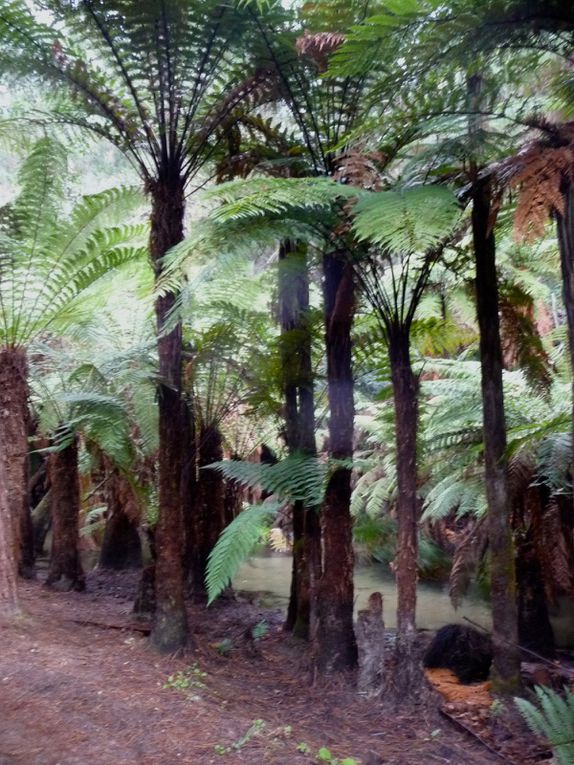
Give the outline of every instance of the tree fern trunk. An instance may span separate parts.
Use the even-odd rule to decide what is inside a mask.
[[[106,490],[107,517],[104,535],[99,557],[98,568],[116,570],[141,568],[142,564],[141,542],[138,531],[139,521],[139,508],[132,488],[126,477],[115,467],[108,465],[108,474],[105,486]]]
[[[514,511],[514,523],[516,542],[516,567],[518,606],[518,633],[521,646],[545,656],[553,657],[555,648],[554,635],[549,616],[541,559],[543,553],[542,506],[542,495],[546,493],[540,491],[541,487],[523,484],[517,488],[513,499]]]
[[[397,618],[396,667],[392,682],[395,699],[402,701],[410,698],[421,688],[422,672],[416,654],[416,598],[418,551],[418,524],[419,508],[417,492],[417,382],[411,366],[409,332],[408,327],[397,327],[389,336],[388,340],[395,413],[397,478],[398,489],[397,508],[398,531],[397,552],[395,560],[398,597]]]
[[[181,324],[177,323],[169,332],[164,329],[176,299],[175,294],[169,293],[158,298],[155,307],[159,335],[158,340],[159,369],[160,381],[158,391],[159,425],[159,512],[156,530],[156,552],[155,577],[156,605],[150,641],[161,652],[170,653],[186,647],[189,637],[184,595],[184,529],[181,494],[182,464],[182,443],[184,445],[186,408],[181,396],[181,367],[182,335]],[[183,239],[184,194],[183,184],[178,174],[174,173],[174,177],[155,182],[150,189],[152,201],[150,252],[156,276],[162,273],[161,259],[170,248]]]
[[[24,577],[32,577],[34,573],[34,556],[33,529],[28,497],[28,428],[29,422],[27,377],[28,373],[26,354],[23,349],[10,347],[0,350],[0,444],[5,454],[6,483],[10,508],[10,515],[15,525],[14,531],[17,542],[19,571]]]
[[[205,574],[209,556],[225,526],[225,489],[223,477],[219,471],[202,469],[206,466],[223,459],[223,453],[222,434],[216,424],[201,426],[198,440],[199,456],[198,460],[199,468],[198,500],[199,504],[196,515],[196,523],[194,524],[195,542],[193,594],[195,598],[206,599]]]
[[[501,693],[515,692],[520,683],[520,658],[518,640],[515,561],[511,529],[510,501],[507,483],[506,434],[501,349],[498,306],[498,290],[495,251],[495,239],[491,223],[491,190],[488,182],[476,180],[472,197],[472,226],[476,273],[476,291],[477,313],[480,332],[480,356],[481,360],[486,492],[487,496],[494,654],[494,688]]]
[[[49,568],[46,583],[59,589],[83,591],[85,582],[79,554],[79,529],[80,493],[77,440],[63,449],[50,455],[49,471],[51,487],[52,541]]]
[[[286,440],[290,454],[299,451],[312,456],[316,454],[315,439],[313,370],[311,352],[312,339],[309,324],[309,280],[306,247],[287,241],[281,245],[279,256],[279,295],[285,406]],[[298,501],[293,504],[293,561],[290,599],[284,628],[303,638],[308,639],[311,611],[311,595],[317,575],[316,568],[320,556],[318,539],[320,533],[316,510]]]
[[[17,587],[18,552],[17,547],[16,530],[11,513],[11,506],[8,499],[8,475],[5,463],[5,455],[0,452],[0,620],[10,619],[18,614],[20,610]]]
[[[318,584],[315,647],[317,669],[322,673],[349,668],[356,664],[357,650],[353,627],[353,567],[352,524],[350,512],[351,486],[351,468],[344,465],[332,468],[321,513],[322,545],[322,573]],[[325,254],[323,262],[328,394],[330,415],[329,426],[329,455],[332,460],[351,460],[353,453],[353,435],[354,413],[351,332],[354,314],[354,288],[352,268],[334,253]]]
[[[559,246],[561,259],[563,299],[567,317],[570,359],[573,380],[571,393],[573,410],[571,436],[571,476],[574,476],[574,187],[568,183],[563,187],[564,205],[564,214],[556,213]]]

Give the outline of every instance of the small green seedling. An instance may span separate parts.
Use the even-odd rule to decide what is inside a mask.
[[[251,631],[252,636],[255,641],[259,641],[267,635],[269,631],[269,627],[268,623],[264,620],[262,620],[253,627]]]
[[[253,738],[263,732],[266,726],[265,720],[260,719],[255,719],[242,737],[229,746],[226,746],[219,744],[214,745],[214,750],[216,754],[223,755],[228,754],[234,751],[239,751]]]
[[[325,762],[330,764],[328,765],[358,765],[358,762],[353,758],[344,758],[343,760],[333,757],[333,756],[329,749],[325,747],[321,747],[317,753],[316,758],[319,762]]]
[[[198,664],[196,663],[185,669],[172,674],[168,677],[166,682],[162,688],[183,692],[191,698],[189,691],[193,690],[203,690],[207,688],[206,684],[202,681],[207,677],[207,673],[201,670]]]
[[[229,656],[234,647],[233,641],[229,638],[225,638],[215,645],[216,649],[220,655],[225,656]]]

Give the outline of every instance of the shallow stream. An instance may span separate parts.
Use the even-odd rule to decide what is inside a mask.
[[[234,588],[238,590],[263,593],[262,601],[267,605],[286,608],[288,603],[292,562],[289,555],[281,553],[272,553],[268,555],[262,554],[250,558],[240,569],[233,582]],[[449,600],[447,584],[418,583],[417,621],[419,628],[435,630],[448,623],[464,621],[464,616],[489,629],[491,624],[489,605],[476,594],[471,594],[456,612]],[[364,566],[357,566],[355,570],[355,611],[365,607],[370,594],[378,590],[383,596],[385,625],[391,628],[396,627],[396,618],[397,596],[394,578],[382,565],[375,564]]]
[[[423,629],[435,630],[448,623],[464,622],[464,616],[490,630],[491,625],[490,606],[475,590],[470,592],[456,611],[451,604],[446,583],[418,583],[417,626]],[[233,583],[234,589],[262,593],[261,601],[264,605],[286,608],[288,603],[292,561],[289,555],[281,553],[262,553],[249,559],[240,569]],[[369,595],[375,591],[381,592],[384,600],[384,619],[387,627],[392,628],[396,627],[396,614],[397,598],[394,578],[384,566],[374,564],[366,566],[357,566],[355,570],[355,611],[365,607]],[[574,647],[574,602],[564,599],[551,618],[557,643],[561,647]]]

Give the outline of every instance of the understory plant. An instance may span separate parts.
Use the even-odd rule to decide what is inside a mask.
[[[528,725],[535,733],[543,735],[548,741],[560,765],[570,765],[574,760],[574,691],[564,688],[563,695],[551,689],[539,686],[535,688],[537,704],[521,698],[516,698],[515,703]]]

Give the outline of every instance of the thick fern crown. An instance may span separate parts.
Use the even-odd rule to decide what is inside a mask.
[[[84,198],[77,202],[68,217],[63,217],[60,211],[65,202],[61,180],[66,169],[64,152],[60,145],[45,139],[36,144],[19,175],[21,190],[14,203],[3,208],[0,236],[0,342],[7,345],[24,345],[65,317],[68,308],[83,290],[107,273],[131,261],[146,258],[147,225],[139,222],[143,201],[140,193],[132,189],[114,189]]]

